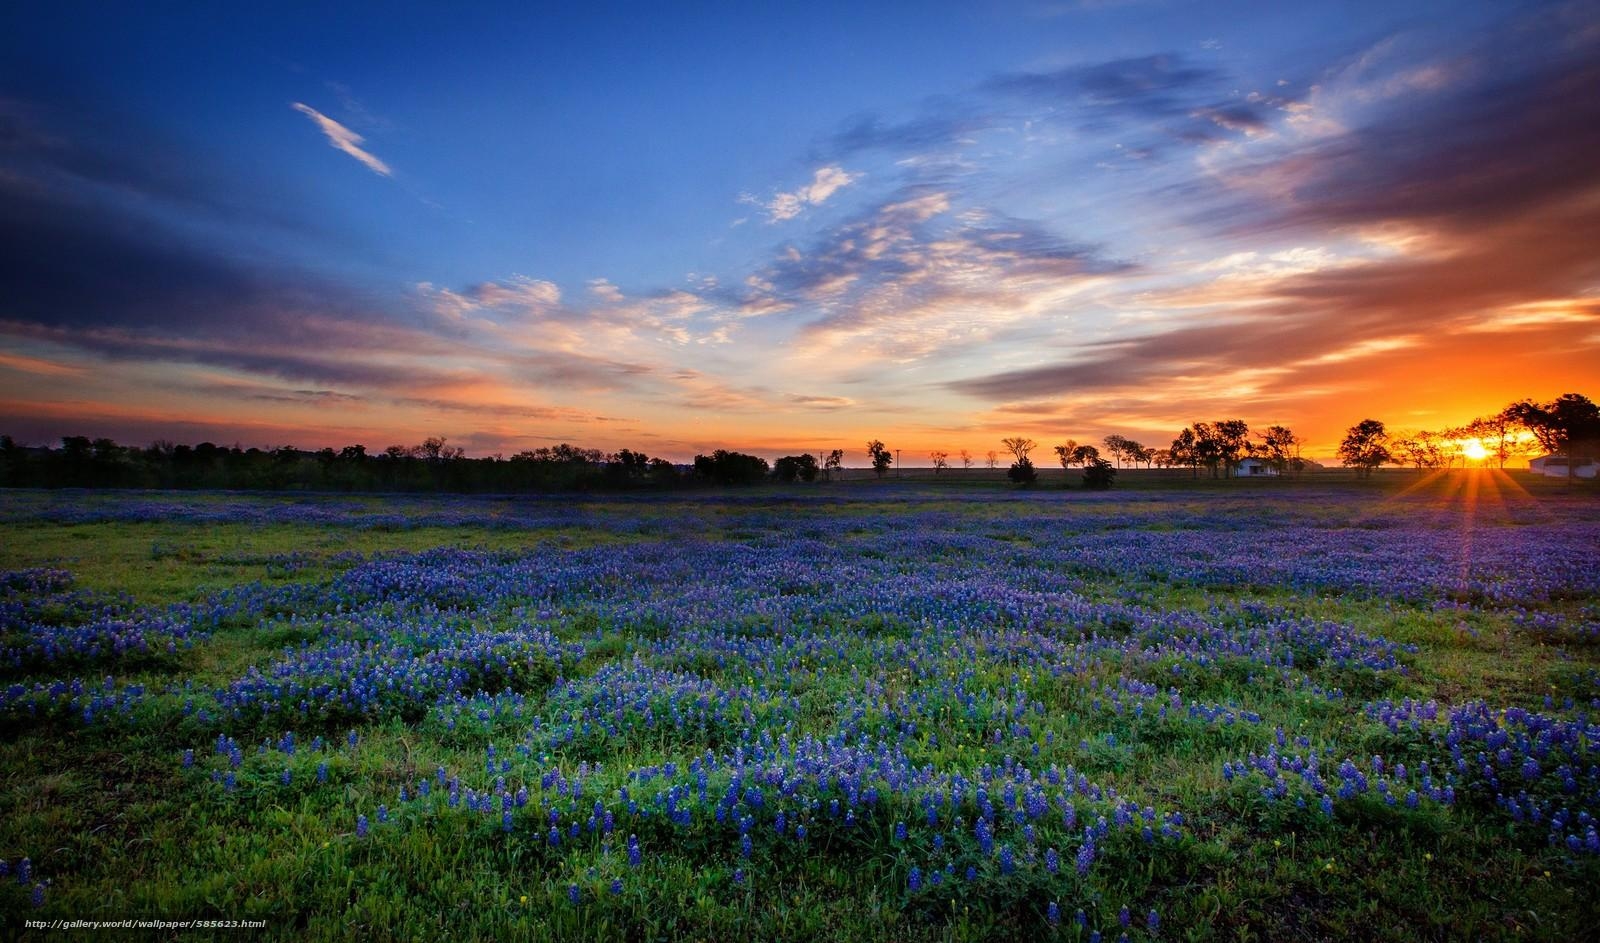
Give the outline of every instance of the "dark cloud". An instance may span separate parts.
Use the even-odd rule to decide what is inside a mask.
[[[1472,80],[1403,100],[1368,124],[1332,140],[1276,160],[1260,170],[1286,178],[1291,184],[1288,204],[1244,208],[1242,225],[1257,227],[1263,222],[1321,227],[1404,220],[1464,230],[1580,196],[1600,184],[1600,43],[1590,42],[1559,55],[1509,62],[1503,52],[1476,61]]]
[[[922,114],[902,121],[889,120],[880,115],[863,115],[852,120],[828,139],[819,159],[830,159],[846,157],[863,151],[882,150],[894,153],[916,153],[955,145],[971,135],[994,127],[1001,122],[997,115],[983,113],[973,106],[951,101],[929,103]]]
[[[126,118],[127,109],[69,81],[41,83],[37,74],[29,82],[0,74],[0,175],[29,189],[130,210],[163,210],[171,216],[190,216],[218,224],[264,228],[301,237],[331,238],[324,221],[294,208],[308,205],[302,194],[288,191],[282,181],[267,182],[238,176],[205,159],[205,144],[181,140],[151,125]]]
[[[1135,148],[1145,156],[1156,155],[1172,143],[1203,144],[1265,132],[1299,97],[1278,89],[1272,94],[1239,95],[1226,89],[1231,76],[1219,68],[1194,63],[1179,53],[1164,53],[1071,66],[1050,72],[1009,73],[993,77],[980,88],[987,94],[1020,98],[1050,107],[1041,120],[1064,123],[1079,131],[1098,134],[1117,132],[1124,148]]]
[[[466,382],[476,375],[470,371],[444,370],[408,363],[392,363],[371,355],[401,350],[414,356],[429,352],[415,344],[403,349],[390,345],[356,325],[301,323],[269,345],[265,335],[196,337],[148,330],[132,331],[119,328],[50,327],[31,322],[0,320],[0,336],[52,343],[94,353],[109,360],[128,362],[160,361],[190,363],[235,369],[295,382],[357,385],[389,388]],[[442,345],[434,349],[441,357],[453,351]]]
[[[70,121],[51,120],[51,108],[0,97],[0,286],[0,334],[57,342],[119,360],[163,359],[241,369],[303,383],[401,384],[449,378],[448,371],[408,369],[367,356],[376,349],[425,355],[448,345],[411,326],[414,314],[402,305],[370,297],[333,278],[261,254],[253,235],[286,222],[284,216],[257,212],[249,189],[208,178],[204,161],[151,133],[86,109]]]
[[[1120,388],[1166,380],[1306,364],[1283,383],[1293,385],[1330,372],[1365,370],[1366,358],[1319,360],[1342,351],[1393,342],[1436,351],[1447,365],[1448,336],[1469,333],[1475,351],[1503,330],[1535,331],[1563,357],[1594,349],[1594,323],[1576,320],[1497,327],[1492,320],[1513,306],[1576,298],[1600,285],[1600,160],[1600,30],[1572,28],[1570,7],[1553,14],[1514,21],[1495,42],[1454,58],[1429,83],[1402,91],[1371,109],[1366,122],[1331,139],[1283,151],[1232,172],[1239,181],[1271,180],[1264,192],[1245,186],[1197,218],[1234,236],[1261,236],[1292,229],[1315,238],[1349,227],[1399,227],[1422,238],[1423,248],[1395,256],[1240,287],[1240,309],[1211,314],[1211,323],[1083,348],[1069,362],[960,380],[949,387],[992,402]]]
[[[1189,63],[1180,53],[1165,53],[1068,67],[1049,72],[1026,72],[1002,74],[989,80],[983,87],[986,91],[1031,97],[1055,104],[1111,109],[1121,113],[1159,117],[1186,113],[1193,107],[1198,93],[1213,88],[1223,77],[1219,70]]]

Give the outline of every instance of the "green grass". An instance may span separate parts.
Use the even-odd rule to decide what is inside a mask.
[[[888,837],[894,820],[915,820],[918,808],[887,803],[857,830],[820,833],[804,854],[763,840],[747,863],[731,853],[732,830],[709,822],[689,833],[641,834],[653,851],[647,869],[629,871],[619,848],[588,841],[553,855],[535,835],[501,833],[498,819],[394,803],[396,790],[443,767],[480,773],[486,744],[512,744],[525,723],[503,719],[449,730],[436,716],[359,721],[360,749],[331,749],[327,785],[315,782],[316,754],[255,756],[253,745],[285,728],[338,740],[351,723],[222,723],[245,747],[237,791],[224,794],[201,769],[180,768],[185,748],[204,758],[220,727],[184,713],[185,693],[158,693],[170,684],[207,692],[317,636],[278,620],[230,622],[193,649],[138,665],[10,672],[4,683],[77,675],[148,684],[156,692],[130,719],[85,726],[68,718],[0,725],[0,858],[30,856],[36,872],[52,880],[47,907],[37,914],[15,881],[0,882],[0,919],[15,934],[24,919],[266,919],[268,938],[747,940],[1087,940],[1070,916],[1083,906],[1113,941],[1112,917],[1123,904],[1134,910],[1133,939],[1148,939],[1142,914],[1157,906],[1164,940],[1578,939],[1595,932],[1597,862],[1546,847],[1542,835],[1473,804],[1391,808],[1376,800],[1342,803],[1335,818],[1260,799],[1257,785],[1222,778],[1223,761],[1268,748],[1275,728],[1353,756],[1428,757],[1428,746],[1361,717],[1361,702],[1404,697],[1539,707],[1546,696],[1592,699],[1600,652],[1578,639],[1565,644],[1521,632],[1504,611],[1435,609],[1353,594],[1308,595],[1269,585],[1210,590],[1131,574],[1070,573],[1084,599],[1201,614],[1216,605],[1254,604],[1339,623],[1417,647],[1402,676],[1312,666],[1306,676],[1349,694],[1342,703],[1272,679],[1248,662],[1184,665],[1107,656],[1070,677],[1015,664],[950,657],[942,669],[974,691],[1020,690],[1045,708],[1030,717],[1033,766],[1068,765],[1140,802],[1186,815],[1184,838],[1150,848],[1112,836],[1091,879],[1045,880],[1037,866],[1018,877],[910,894],[906,874],[929,838],[914,833],[908,850]],[[770,537],[778,523],[751,521],[750,512],[858,521],[864,534],[891,534],[901,507],[890,484],[879,501],[864,481],[845,505],[688,500],[613,507],[597,501],[592,519],[568,528],[423,527],[391,531],[319,525],[52,524],[23,517],[6,525],[0,571],[47,565],[72,570],[80,588],[156,605],[192,601],[229,586],[324,584],[349,565],[339,554],[409,552],[442,546],[554,551],[690,537],[734,541]],[[848,626],[865,638],[830,665],[808,660],[794,667],[787,689],[799,702],[790,735],[828,732],[870,680],[890,696],[935,684],[873,654],[919,638],[919,627],[866,617]],[[629,769],[691,759],[735,743],[730,731],[706,727],[597,736],[556,754],[519,760],[518,772],[603,761],[586,790],[613,795]],[[1224,725],[1111,711],[1089,684],[1125,675],[1261,714],[1264,723]],[[917,484],[917,513],[941,512],[995,539],[996,555],[1028,564],[1031,540],[1005,525],[1060,509],[1027,501],[971,506],[944,480]],[[948,700],[937,730],[923,730],[917,762],[973,770],[1019,753],[1022,744]],[[559,631],[590,646],[571,679],[645,652],[672,627],[628,631],[575,618]],[[1077,527],[1171,528],[1155,508],[1129,500],[1070,506]],[[729,686],[769,680],[705,654],[655,662]],[[352,823],[387,801],[397,821],[358,840]],[[512,676],[533,710],[542,709],[550,678]],[[659,518],[658,533],[609,531],[607,520]],[[1063,925],[1043,924],[1043,900],[1059,899]],[[865,706],[863,725],[886,722],[880,706]],[[747,631],[759,637],[771,628],[753,617]],[[627,879],[621,896],[607,889],[613,876]]]

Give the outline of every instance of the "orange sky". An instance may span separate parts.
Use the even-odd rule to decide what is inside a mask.
[[[360,443],[373,450],[439,435],[479,456],[566,442],[682,460],[720,446],[773,456],[841,447],[854,464],[874,437],[920,465],[931,449],[982,454],[1019,433],[1048,446],[1117,433],[1158,448],[1197,419],[1288,425],[1325,459],[1349,425],[1374,417],[1398,432],[1455,426],[1520,399],[1600,391],[1600,14],[1580,3],[1513,11],[1484,3],[1452,22],[1373,15],[1363,29],[1312,37],[1293,17],[1262,14],[1231,42],[1117,13],[1082,21],[1132,50],[1112,58],[1065,25],[1011,24],[980,50],[984,71],[959,77],[930,67],[879,80],[876,112],[839,90],[784,115],[789,137],[718,124],[703,141],[666,124],[650,142],[631,138],[649,117],[595,115],[554,87],[551,102],[594,119],[610,153],[652,152],[624,171],[581,155],[535,174],[533,147],[589,149],[592,139],[495,137],[509,98],[485,98],[480,127],[420,106],[414,92],[374,93],[402,122],[360,102],[345,84],[222,70],[215,79],[251,108],[216,107],[151,91],[194,84],[180,62],[108,71],[76,101],[18,69],[0,78],[0,430],[30,444],[76,435],[312,448]],[[385,79],[519,69],[516,61],[398,60],[387,46],[372,51]],[[536,220],[498,208],[552,192]],[[747,144],[750,167],[716,163]],[[118,84],[150,88],[135,108]],[[911,69],[921,52],[885,47]]]

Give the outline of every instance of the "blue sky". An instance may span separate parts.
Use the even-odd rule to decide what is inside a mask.
[[[442,433],[478,452],[511,452],[561,439],[680,457],[717,444],[775,453],[881,438],[912,448],[987,451],[1004,435],[1084,439],[1117,432],[1160,445],[1188,421],[1229,416],[1295,425],[1320,444],[1375,410],[1395,427],[1441,427],[1523,396],[1548,397],[1593,380],[1597,341],[1595,169],[1573,158],[1595,139],[1600,19],[1583,3],[1108,3],[615,5],[575,8],[312,5],[255,9],[13,4],[0,17],[0,246],[12,249],[0,276],[0,426],[32,441],[73,434],[380,446]]]

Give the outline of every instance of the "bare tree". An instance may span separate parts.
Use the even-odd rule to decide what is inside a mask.
[[[986,453],[987,465],[989,469],[994,469],[997,467],[998,459],[998,451],[991,450]]]
[[[1063,444],[1052,448],[1064,470],[1068,470],[1075,461],[1075,455],[1078,445],[1075,440],[1069,439]]]
[[[949,467],[948,460],[949,456],[948,452],[935,450],[929,453],[936,474]]]
[[[973,458],[970,452],[965,449],[963,449],[958,453],[964,469],[971,469],[973,462]]]
[[[1028,458],[1028,453],[1036,447],[1036,443],[1032,440],[1024,437],[1013,437],[1002,440],[1002,444],[1014,457],[1018,463]]]
[[[1126,454],[1128,442],[1124,437],[1118,434],[1112,434],[1106,436],[1103,440],[1104,445],[1118,467],[1122,458]]]

